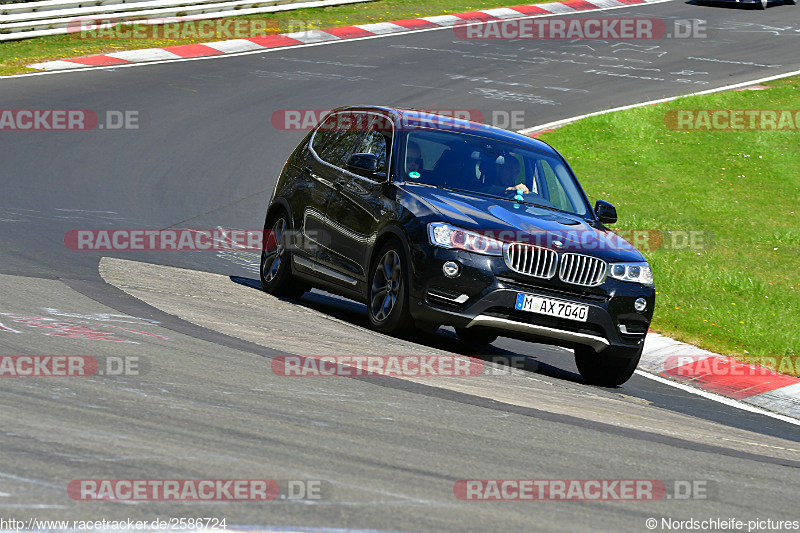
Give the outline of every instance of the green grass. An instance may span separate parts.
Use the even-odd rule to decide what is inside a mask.
[[[427,0],[423,3],[418,0],[375,0],[377,1],[338,6],[296,10],[271,14],[267,13],[247,16],[241,18],[269,19],[271,27],[279,29],[273,33],[283,33],[289,31],[302,31],[297,21],[303,21],[308,29],[326,28],[416,18],[426,16],[457,13],[500,7],[512,6],[549,1],[543,0]],[[171,40],[157,39],[98,40],[78,39],[73,34],[51,36],[0,43],[0,75],[10,75],[38,71],[25,65],[47,61],[128,50],[208,42],[209,39],[191,39]]]
[[[800,158],[800,131],[674,131],[665,126],[665,113],[671,109],[800,109],[800,78],[789,78],[768,83],[769,89],[758,91],[733,91],[683,98],[667,103],[589,117],[540,136],[564,154],[591,198],[607,199],[616,205],[620,216],[615,228],[660,230],[669,243],[669,231],[693,231],[706,239],[705,247],[643,250],[652,266],[658,293],[652,329],[678,339],[744,360],[773,366],[783,373],[800,375]]]

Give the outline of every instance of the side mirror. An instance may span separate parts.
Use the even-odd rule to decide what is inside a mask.
[[[603,200],[597,200],[594,209],[596,215],[601,223],[606,224],[614,224],[617,220],[617,213],[613,204]]]
[[[380,161],[377,155],[366,153],[357,153],[350,156],[347,161],[346,166],[347,170],[363,177],[374,178],[383,176],[384,174],[377,171]]]

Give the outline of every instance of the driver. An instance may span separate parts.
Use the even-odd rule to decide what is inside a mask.
[[[510,153],[508,155],[500,157],[496,163],[496,171],[497,181],[492,186],[489,192],[498,195],[503,195],[509,193],[530,193],[528,187],[523,183],[518,184],[517,180],[520,170],[520,164],[518,159]]]
[[[421,156],[421,151],[419,146],[416,142],[410,141],[407,146],[406,155],[406,175],[409,175],[411,172],[422,173],[423,165],[423,160]]]

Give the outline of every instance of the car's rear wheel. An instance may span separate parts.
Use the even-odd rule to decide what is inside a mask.
[[[407,281],[408,277],[405,256],[398,242],[392,241],[385,244],[376,255],[370,271],[367,303],[370,322],[373,328],[384,333],[395,335],[407,330],[413,325],[409,310]]]
[[[461,341],[472,344],[487,345],[492,343],[497,339],[498,335],[490,330],[476,327],[471,328],[455,328],[456,333]]]
[[[622,384],[628,380],[633,374],[641,357],[643,347],[633,348],[620,348],[610,347],[598,353],[590,347],[576,347],[575,352],[575,361],[581,375],[587,383],[607,387],[614,387]]]
[[[288,217],[285,212],[279,211],[270,216],[265,225],[264,239],[260,265],[260,276],[262,287],[265,291],[276,296],[295,298],[300,297],[308,288],[293,278],[291,271],[291,253],[289,249],[289,230]]]
[[[788,5],[795,5],[797,4],[797,0],[784,0],[784,3]]]

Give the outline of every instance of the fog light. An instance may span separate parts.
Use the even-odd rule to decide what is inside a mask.
[[[641,298],[636,299],[634,303],[634,307],[636,311],[641,313],[644,312],[647,306],[647,301],[643,298],[639,297]]]
[[[453,278],[460,276],[460,268],[459,264],[453,261],[446,261],[443,266],[443,272],[446,277]]]

